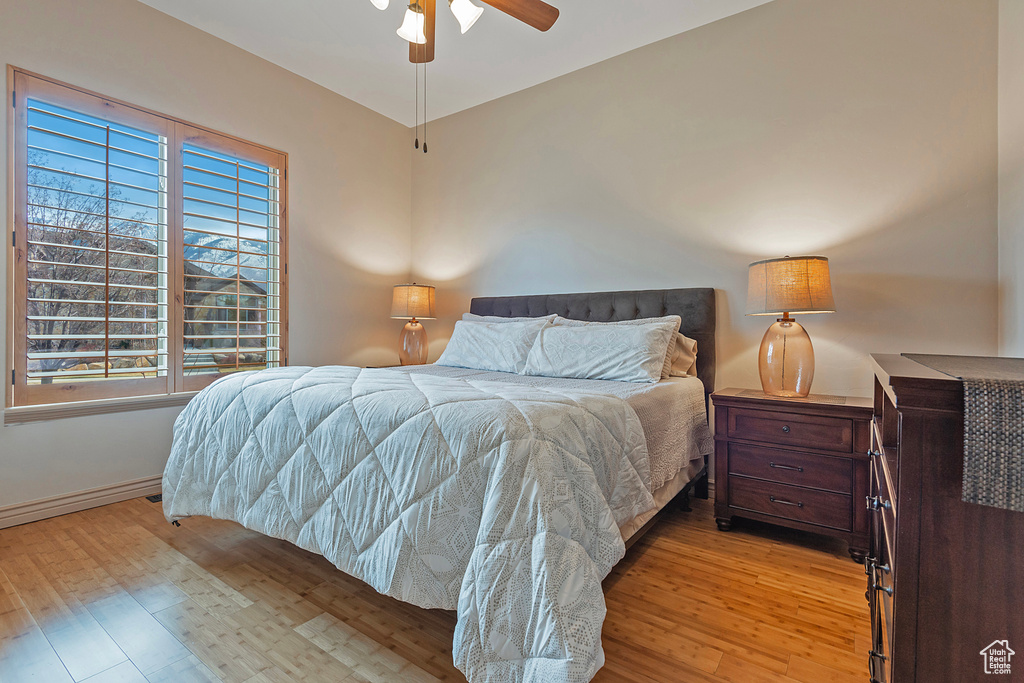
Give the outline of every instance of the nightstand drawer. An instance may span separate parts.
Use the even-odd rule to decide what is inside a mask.
[[[775,445],[788,445],[842,452],[852,452],[853,444],[853,420],[846,419],[763,410],[753,410],[737,408],[730,408],[727,429],[729,438],[765,442]]]
[[[732,476],[728,479],[730,507],[749,510],[786,519],[848,531],[852,528],[851,496],[769,482]]]
[[[729,457],[729,473],[776,482],[820,489],[847,494],[852,490],[852,460],[847,458],[773,449],[731,442],[728,447]]]

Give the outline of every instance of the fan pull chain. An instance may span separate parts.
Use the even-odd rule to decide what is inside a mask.
[[[415,108],[414,149],[419,149],[419,103],[418,99],[419,91],[419,63],[414,64],[415,76],[415,95],[416,103]],[[417,53],[419,49],[417,46]]]
[[[427,147],[427,63],[424,61],[424,76],[423,121],[423,152],[426,154],[428,150]]]

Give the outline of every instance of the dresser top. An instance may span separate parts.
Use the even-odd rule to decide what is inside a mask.
[[[1024,358],[919,354],[901,354],[907,358],[952,377],[964,379],[976,379],[1024,381]]]
[[[871,357],[878,383],[897,407],[918,407],[931,409],[950,410],[962,409],[963,401],[963,384],[961,380],[920,363],[905,355],[889,354],[872,354]]]

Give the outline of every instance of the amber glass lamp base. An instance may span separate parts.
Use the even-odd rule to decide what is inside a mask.
[[[809,394],[814,372],[814,355],[810,338],[802,326],[787,316],[777,320],[766,332],[761,342],[759,356],[759,372],[763,390],[765,394],[784,397],[805,397]]]
[[[422,324],[414,318],[404,326],[400,336],[400,348],[399,353],[401,365],[414,365],[426,363],[428,352],[427,334]]]

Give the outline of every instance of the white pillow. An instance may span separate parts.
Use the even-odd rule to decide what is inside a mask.
[[[655,318],[646,318],[607,322],[583,321],[556,316],[553,324],[569,326],[608,325],[638,325],[659,322],[675,322],[674,340],[668,347],[662,370],[662,379],[672,376],[696,376],[696,364],[697,342],[678,332],[681,321],[680,316],[673,315]]]
[[[656,382],[660,380],[668,348],[679,323],[656,322],[647,324],[625,325],[586,325],[582,326],[550,325],[541,330],[529,354],[523,374],[540,376],[611,380],[627,382]]]
[[[437,365],[521,374],[538,333],[550,323],[545,318],[528,321],[505,323],[458,321],[445,349],[437,361]]]
[[[510,317],[478,315],[467,312],[462,315],[462,320],[467,321],[497,323],[520,322],[542,320],[549,322],[553,322],[558,317],[556,313],[545,316],[535,317]]]

